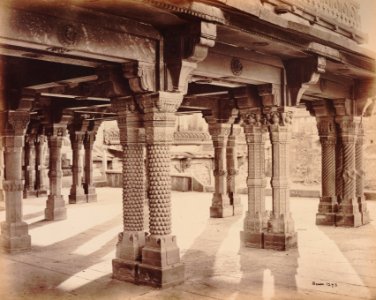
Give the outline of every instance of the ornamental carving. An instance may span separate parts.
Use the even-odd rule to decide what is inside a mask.
[[[29,112],[12,111],[8,113],[8,122],[11,126],[13,130],[15,135],[24,135],[25,131],[30,120],[30,117]]]
[[[66,46],[72,46],[78,43],[81,38],[81,35],[80,28],[72,24],[67,24],[60,26],[59,31],[57,36],[60,43]]]
[[[241,75],[243,70],[243,66],[239,58],[232,58],[230,68],[231,66],[231,70],[234,75],[239,76]]]
[[[4,180],[3,183],[3,190],[7,192],[22,191],[23,191],[23,181],[21,180]]]

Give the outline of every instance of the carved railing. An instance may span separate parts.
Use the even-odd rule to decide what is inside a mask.
[[[276,13],[284,13],[289,12],[307,20],[312,24],[317,24],[339,33],[348,37],[359,41],[364,37],[360,32],[360,13],[359,15],[360,4],[358,0],[261,0],[261,2],[273,5]]]

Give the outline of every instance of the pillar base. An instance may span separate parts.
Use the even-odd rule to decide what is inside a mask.
[[[179,249],[177,246],[175,236],[168,235],[166,236],[156,236],[152,235],[147,238],[146,245],[142,250],[142,262],[139,266],[139,272],[138,279],[140,283],[157,287],[170,287],[182,283],[184,280],[184,264],[180,262],[180,256]]]
[[[343,227],[358,227],[362,225],[363,225],[362,220],[362,216],[358,211],[357,213],[351,214],[336,214],[336,226]]]
[[[316,225],[322,225],[331,226],[335,226],[336,224],[336,214],[334,213],[317,213],[316,216]]]
[[[174,265],[161,268],[149,265],[143,264],[139,264],[138,275],[138,283],[153,286],[153,287],[166,288],[173,286],[178,285],[184,282],[184,263],[178,263]]]
[[[368,211],[365,198],[364,196],[360,196],[362,197],[358,197],[359,209],[360,212],[362,216],[362,224],[364,225],[369,223],[370,221],[369,211]]]
[[[46,202],[47,206],[45,210],[45,219],[50,221],[57,220],[63,220],[67,218],[65,203],[63,196],[51,195],[49,195],[47,200]]]
[[[234,207],[231,205],[227,205],[225,206],[211,206],[210,209],[210,217],[213,218],[222,218],[229,217],[233,216],[234,212]]]
[[[297,248],[297,234],[296,232],[290,233],[273,233],[267,232],[265,233],[264,234],[264,248],[267,249],[271,249],[281,251],[283,251],[294,248]]]
[[[86,203],[87,201],[87,195],[83,194],[79,195],[69,195],[69,204]]]
[[[116,246],[116,257],[128,261],[141,261],[142,248],[145,246],[145,239],[146,233],[142,231],[130,232],[127,231],[119,233],[119,238],[118,242]]]
[[[31,238],[28,232],[28,224],[24,222],[14,223],[9,223],[3,222],[1,225],[1,248],[5,251],[9,253],[15,253],[25,251],[31,250]]]
[[[262,232],[256,232],[242,231],[241,234],[245,247],[255,248],[259,248],[259,249],[263,248],[264,242],[264,237]]]
[[[233,214],[234,216],[238,215],[242,215],[243,211],[243,207],[241,203],[241,200],[239,195],[234,195],[236,196],[232,196],[234,197],[233,203],[232,207],[233,205]]]
[[[135,283],[137,284],[139,282],[138,277],[138,272],[139,262],[135,261],[128,260],[116,258],[112,260],[112,267],[113,273],[112,277],[115,279],[128,282]]]
[[[46,196],[48,195],[47,190],[41,189],[43,190],[38,190],[36,191],[37,197]]]
[[[97,202],[97,194],[95,193],[93,194],[87,194],[86,197],[86,201],[89,202]]]

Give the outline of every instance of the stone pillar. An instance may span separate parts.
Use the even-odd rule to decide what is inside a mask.
[[[231,130],[230,134],[228,138],[226,151],[227,173],[227,187],[228,195],[230,200],[230,204],[233,208],[233,215],[242,215],[242,210],[241,199],[237,189],[237,183],[238,167],[237,146],[236,148],[237,141],[236,137],[241,133],[241,127],[237,124],[233,124]]]
[[[297,235],[294,229],[294,223],[290,212],[289,201],[289,162],[288,157],[291,134],[292,111],[273,111],[268,113],[270,138],[272,146],[272,176],[271,180],[272,194],[272,210],[268,224],[268,228],[264,235],[264,248],[268,249],[283,250],[297,246]]]
[[[28,250],[31,248],[31,239],[28,233],[28,225],[22,219],[23,214],[22,209],[23,184],[22,177],[22,149],[24,145],[24,137],[29,119],[29,113],[25,112],[11,111],[0,115],[4,122],[8,119],[2,138],[2,146],[4,150],[4,164],[5,169],[3,187],[5,194],[5,204],[6,210],[5,217],[5,221],[1,223],[1,245],[4,250],[11,253]]]
[[[228,138],[231,132],[231,124],[223,123],[219,123],[209,123],[209,132],[212,138],[214,149],[214,168],[213,172],[214,176],[214,191],[212,200],[212,204],[210,208],[210,216],[213,218],[222,218],[232,216],[234,212],[234,208],[231,204],[230,198],[227,191],[228,186],[227,181],[227,164],[226,149],[228,142]]]
[[[70,138],[72,150],[72,183],[70,191],[69,199],[69,203],[72,204],[83,202],[87,202],[87,197],[83,188],[82,183],[82,154],[81,154],[83,146],[83,141],[85,136],[85,132],[72,130],[70,133]]]
[[[63,139],[66,133],[66,124],[53,124],[48,127],[47,130],[49,153],[49,173],[48,171],[50,191],[46,204],[45,215],[46,220],[59,220],[66,219],[66,211],[65,202],[61,193],[62,185],[62,169],[61,158],[62,160],[61,150],[63,142]]]
[[[173,134],[175,126],[175,113],[179,106],[183,98],[183,94],[179,93],[159,92],[155,94],[143,96],[139,101],[144,110],[144,118],[146,134],[148,168],[148,172],[149,194],[148,192],[150,215],[150,234],[147,238],[146,244],[142,251],[142,262],[139,266],[139,281],[142,283],[160,287],[166,287],[178,284],[184,281],[184,266],[180,261],[180,255],[175,236],[171,235],[171,206],[170,145],[173,139]]]
[[[35,168],[36,164],[35,155],[35,146],[36,136],[31,133],[26,135],[25,139],[24,156],[25,157],[24,162],[24,177],[25,181],[23,195],[24,198],[32,197],[36,196],[35,182],[36,176],[36,172]]]
[[[263,248],[263,236],[267,227],[268,215],[265,209],[265,189],[266,185],[265,174],[265,137],[266,127],[261,122],[261,114],[258,113],[243,115],[243,126],[247,144],[248,152],[248,175],[247,179],[248,197],[248,209],[244,221],[244,230],[242,233],[244,242],[247,247]]]
[[[355,161],[356,169],[356,195],[358,199],[359,207],[360,212],[362,216],[362,225],[366,224],[370,222],[369,211],[368,211],[364,193],[364,177],[365,173],[363,169],[363,160],[364,148],[363,150],[364,133],[363,124],[360,122],[359,126],[357,138],[356,143],[356,151],[355,149],[356,155]]]
[[[317,124],[322,151],[322,177],[321,181],[322,185],[322,192],[318,209],[318,213],[316,215],[316,225],[335,225],[335,217],[338,207],[336,192],[336,136],[334,119],[331,117],[322,117],[317,119]]]
[[[144,155],[145,134],[142,122],[141,114],[137,111],[132,97],[125,97],[112,100],[112,105],[118,115],[118,125],[120,132],[120,140],[123,151],[123,165],[122,169],[123,179],[123,230],[119,235],[119,239],[116,248],[116,259],[112,260],[113,270],[113,277],[120,280],[137,283],[139,282],[138,269],[141,262],[142,249],[145,245],[144,214],[145,194],[146,196]]]
[[[358,198],[356,196],[356,170],[355,147],[357,137],[358,125],[359,127],[358,121],[353,119],[354,118],[343,116],[345,117],[337,117],[336,121],[339,126],[339,131],[341,140],[343,161],[342,177],[343,181],[342,192],[342,199],[339,205],[336,217],[336,225],[338,226],[357,227],[362,225],[362,216],[359,210]]]
[[[96,190],[94,185],[93,170],[93,148],[95,140],[96,132],[94,131],[87,131],[84,140],[85,157],[84,176],[84,188],[87,199],[87,202],[93,202],[97,201],[97,197]]]
[[[44,163],[45,159],[46,143],[47,139],[45,135],[41,134],[39,134],[36,139],[36,189],[37,195],[38,197],[43,196],[47,196],[46,179],[45,171],[45,167]]]

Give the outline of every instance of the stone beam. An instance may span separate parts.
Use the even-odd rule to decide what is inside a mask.
[[[147,62],[155,62],[158,50],[159,33],[150,26],[112,15],[110,16],[72,6],[56,5],[53,9],[49,9],[47,14],[43,8],[24,10],[4,5],[1,6],[2,13],[2,29],[0,35],[0,43],[9,47],[17,47],[26,48],[32,51],[45,51],[59,56],[61,60],[66,55],[88,59],[96,59],[119,63],[131,60],[139,60]]]

